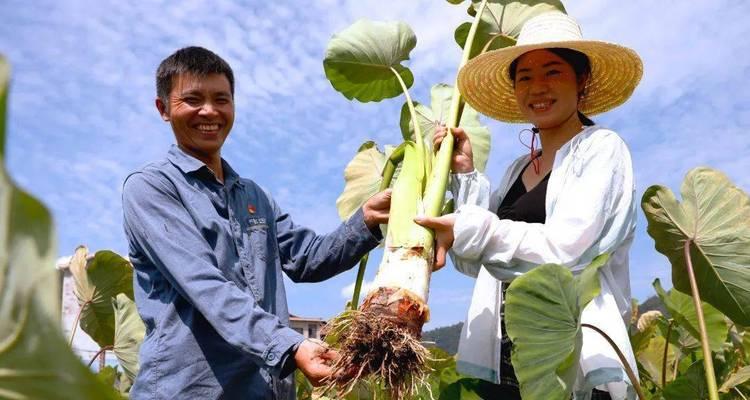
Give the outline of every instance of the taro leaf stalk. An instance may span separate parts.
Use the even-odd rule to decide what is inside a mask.
[[[85,367],[71,350],[60,331],[60,298],[59,282],[53,268],[56,244],[51,214],[44,205],[14,184],[4,167],[4,154],[6,115],[10,67],[0,54],[0,399],[113,399],[120,398],[113,390],[101,382]]]
[[[681,189],[683,202],[679,203],[669,188],[657,185],[647,188],[641,203],[648,222],[648,233],[655,241],[656,249],[668,257],[672,266],[672,279],[675,289],[686,294],[691,294],[696,312],[698,329],[700,334],[705,376],[710,400],[719,399],[706,325],[701,300],[705,301],[728,316],[734,323],[745,326],[750,325],[750,222],[750,199],[748,195],[731,183],[725,174],[703,166],[690,171],[683,182]]]

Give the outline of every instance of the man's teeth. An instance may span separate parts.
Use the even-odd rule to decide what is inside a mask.
[[[213,131],[218,130],[219,126],[218,124],[210,124],[212,125],[206,124],[200,124],[202,125],[198,125],[198,129],[204,131]]]

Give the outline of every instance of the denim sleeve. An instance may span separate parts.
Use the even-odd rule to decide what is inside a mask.
[[[283,325],[276,316],[265,311],[257,304],[254,298],[223,276],[217,266],[217,260],[211,248],[194,224],[171,182],[155,174],[137,173],[127,178],[123,190],[124,225],[127,237],[133,247],[144,254],[164,276],[172,287],[199,311],[224,340],[249,355],[253,361],[278,375],[282,366],[280,362],[285,354],[296,344],[305,339],[302,335]]]
[[[274,209],[277,231],[277,237],[282,268],[287,275],[295,282],[318,282],[327,279],[351,268],[369,251],[376,247],[382,237],[379,229],[370,230],[364,222],[364,215],[361,208],[334,231],[326,235],[318,235],[312,230],[295,224],[289,215],[281,210],[275,202],[271,200]]]

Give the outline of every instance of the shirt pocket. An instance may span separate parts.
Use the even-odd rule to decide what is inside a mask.
[[[262,302],[264,294],[262,283],[265,279],[269,247],[268,244],[268,226],[265,224],[254,224],[246,227],[244,232],[245,248],[245,256],[243,262],[243,268],[246,281],[252,293],[258,302]]]

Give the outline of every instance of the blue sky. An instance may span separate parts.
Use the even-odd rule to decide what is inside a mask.
[[[154,107],[154,72],[160,60],[182,45],[206,45],[227,59],[236,71],[236,124],[222,154],[238,171],[269,189],[282,207],[290,211],[296,221],[322,231],[332,230],[338,223],[335,201],[343,187],[343,169],[361,143],[371,139],[382,145],[399,142],[398,119],[402,98],[367,104],[352,103],[333,90],[323,74],[322,59],[329,37],[360,18],[406,21],[417,33],[418,43],[408,64],[416,77],[411,96],[427,103],[432,84],[453,82],[460,54],[452,38],[455,26],[468,19],[464,6],[433,0],[375,0],[287,2],[224,1],[140,2],[33,1],[3,0],[0,4],[0,51],[12,64],[6,163],[13,178],[53,210],[58,234],[59,256],[69,255],[79,243],[88,245],[91,250],[110,249],[126,254],[127,246],[121,226],[120,185],[129,172],[164,155],[173,139],[169,126],[161,121]],[[629,103],[594,120],[619,132],[632,149],[639,198],[650,184],[664,184],[676,191],[689,168],[704,164],[724,171],[740,188],[750,191],[750,31],[750,3],[730,1],[694,2],[663,1],[567,0],[567,11],[581,23],[585,37],[621,43],[637,50],[644,60],[645,76]],[[292,313],[327,318],[344,308],[346,287],[355,280],[354,270],[321,284],[290,284],[287,289]],[[470,299],[472,280],[447,267],[433,276],[430,300],[432,319],[428,328],[462,321]],[[652,294],[651,282],[657,277],[668,283],[671,269],[666,259],[655,251],[640,214],[636,240],[631,252],[632,295],[642,300]],[[524,126],[503,124],[484,118],[494,136],[487,175],[496,183],[509,162],[524,150],[516,136]],[[367,279],[374,275],[376,262],[372,260]]]

